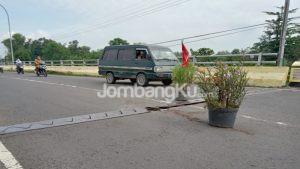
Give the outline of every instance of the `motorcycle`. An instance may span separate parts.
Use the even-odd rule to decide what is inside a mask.
[[[36,70],[36,74],[37,76],[44,75],[44,77],[47,77],[47,68],[45,64],[43,63],[41,64],[40,65],[37,71]]]
[[[18,74],[22,74],[20,73],[24,74],[24,67],[23,63],[20,63],[16,65],[16,70]]]

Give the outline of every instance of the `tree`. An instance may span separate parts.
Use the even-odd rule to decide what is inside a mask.
[[[59,60],[68,59],[67,56],[71,54],[70,53],[68,49],[64,46],[63,45],[52,40],[48,40],[44,45],[43,50],[43,59],[48,60]]]
[[[102,57],[103,51],[102,49],[97,49],[99,50],[92,50],[90,53],[89,57],[87,58],[92,59],[99,59],[100,57],[101,55]]]
[[[79,42],[76,40],[69,42],[68,45],[62,44],[53,40],[45,38],[40,38],[36,40],[28,39],[21,34],[18,33],[13,35],[13,46],[16,60],[18,58],[24,61],[34,60],[37,55],[41,55],[44,60],[61,60],[68,59],[72,60],[79,59],[98,59],[101,55],[103,51],[101,50],[91,50],[91,48],[87,46],[79,46]],[[10,49],[10,44],[9,39],[2,40],[2,42],[7,49]],[[5,59],[8,60],[10,59],[10,50],[8,50]]]
[[[270,19],[266,20],[267,25],[267,29],[265,30],[263,35],[260,37],[259,42],[253,44],[251,51],[256,53],[261,52],[263,52],[278,53],[282,28],[283,19],[284,15],[284,7],[277,7],[278,11],[274,12],[267,11],[265,12],[264,13],[272,17],[276,16],[275,17],[275,19]],[[300,58],[300,55],[296,56],[296,54],[294,50],[296,50],[297,43],[293,43],[297,37],[299,38],[300,29],[300,25],[292,22],[292,18],[289,18],[288,21],[287,28],[286,41],[285,56],[284,56],[288,61],[289,62],[293,62],[295,59]],[[289,13],[294,13],[298,10],[296,9],[291,9],[293,10],[289,10]]]
[[[71,55],[76,56],[79,54],[79,47],[78,49],[79,42],[76,40],[72,40],[74,41],[69,42],[68,47],[69,50]]]
[[[231,53],[232,54],[240,54],[242,52],[238,49],[233,49]]]
[[[19,48],[21,49],[16,50],[14,54],[15,58],[16,59],[27,60],[31,60],[31,54],[30,50],[28,50],[24,48]]]
[[[205,56],[209,55],[213,55],[214,53],[213,49],[207,48],[199,48],[199,49],[195,51],[194,52],[192,48],[191,51],[192,55],[198,56],[201,55],[207,55]]]
[[[86,46],[81,46],[83,47],[79,47],[79,55],[81,58],[82,59],[87,59],[89,57],[90,53],[90,47]]]
[[[116,45],[129,45],[129,44],[126,40],[119,38],[114,38],[114,39],[109,41],[109,45],[111,46]]]
[[[26,37],[21,34],[17,33],[15,34],[13,34],[12,39],[13,48],[15,57],[17,60],[18,58],[22,60],[29,59],[30,57],[30,51],[24,47],[26,39]],[[10,45],[10,39],[6,39],[2,41],[3,45],[8,49],[8,53],[7,54],[6,59],[10,58],[11,54]]]

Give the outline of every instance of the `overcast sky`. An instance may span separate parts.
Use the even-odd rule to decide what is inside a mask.
[[[92,0],[0,0],[0,3],[6,7],[10,14],[12,27],[12,31],[21,33],[30,38],[35,39],[41,37],[51,38],[63,43],[76,39],[83,45],[89,46],[93,49],[100,49],[107,45],[108,41],[116,37],[124,38],[131,43],[138,42],[152,43],[190,36],[261,23],[268,17],[261,11],[271,11],[275,9],[275,6],[280,6],[284,4],[284,0],[168,0],[108,0],[104,1]],[[230,51],[235,48],[245,48],[250,46],[257,41],[263,30],[262,28],[232,35],[198,42],[186,45],[190,48],[210,47],[216,51],[225,50]],[[0,39],[1,41],[8,36],[7,29],[8,31],[6,16],[2,9],[0,9]],[[296,8],[300,7],[300,0],[291,0],[290,8]],[[0,48],[0,57],[6,52],[2,45]],[[180,46],[171,47],[175,51],[180,50]],[[164,45],[169,46],[175,43],[166,44]],[[295,16],[300,16],[300,11]]]

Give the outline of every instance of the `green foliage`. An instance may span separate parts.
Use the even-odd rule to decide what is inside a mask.
[[[279,51],[279,47],[282,28],[282,26],[284,15],[284,7],[277,7],[278,11],[274,12],[263,12],[266,14],[276,18],[266,20],[267,25],[267,29],[265,30],[263,35],[260,37],[260,41],[256,43],[255,42],[253,46],[250,51],[256,53],[260,52],[271,53],[276,53]],[[288,25],[286,37],[285,58],[290,63],[298,59],[300,59],[299,46],[300,35],[299,37],[300,30],[300,25],[292,22],[292,19],[288,19]],[[289,14],[295,13],[298,9],[293,9],[289,11]],[[274,60],[274,58],[268,58]]]
[[[233,49],[231,53],[232,54],[241,54],[241,51],[238,49]]]
[[[287,60],[287,64],[290,65],[295,61],[298,60],[300,60],[300,36],[298,36],[294,37],[288,38],[286,43],[285,50],[285,57]]]
[[[30,51],[24,48],[19,48],[21,49],[16,50],[14,54],[14,57],[17,59],[26,60],[30,60],[31,59],[31,55]]]
[[[240,66],[229,66],[220,62],[215,65],[217,66],[212,68],[208,68],[207,71],[200,72],[197,77],[197,83],[200,88],[203,92],[208,106],[216,108],[238,108],[240,105],[246,93],[245,88],[248,80],[246,71],[245,73]]]
[[[25,42],[26,40],[25,36],[22,35],[18,33],[12,36],[13,42],[12,40],[13,47],[15,58],[26,59],[30,58],[30,50],[29,50],[23,46],[25,46]],[[3,45],[8,49],[8,55],[11,56],[10,43],[10,39],[6,39],[2,41]]]
[[[70,54],[69,50],[65,48],[65,46],[52,40],[47,40],[43,45],[43,49],[40,53],[44,60],[57,60],[66,59],[65,57],[69,55]]]
[[[79,42],[76,40],[69,42],[68,45],[62,44],[53,40],[44,38],[40,38],[36,40],[28,39],[21,34],[17,33],[12,36],[13,40],[13,46],[14,54],[16,59],[18,58],[24,61],[30,61],[34,60],[37,55],[41,56],[45,60],[77,60],[98,59],[102,54],[102,50],[92,50],[87,46],[79,46]],[[6,40],[1,41],[8,50],[7,57],[6,55],[6,60],[10,60],[11,55],[10,52],[10,43],[9,39],[4,39]]]
[[[191,64],[190,64],[186,66],[178,65],[173,69],[172,75],[172,79],[174,83],[175,84],[179,84],[177,85],[182,86],[183,84],[187,84],[188,85],[193,83],[194,81],[195,76],[194,76],[197,69],[198,68]]]
[[[207,48],[199,48],[199,49],[195,51],[192,49],[191,50],[192,55],[199,56],[204,56],[202,55],[208,56],[209,55],[213,55],[214,53],[213,49]]]
[[[109,45],[111,46],[116,45],[129,45],[129,43],[125,40],[120,38],[116,38],[114,39],[109,41]]]

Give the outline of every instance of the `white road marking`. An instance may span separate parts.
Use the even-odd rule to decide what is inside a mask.
[[[300,92],[300,90],[294,89],[271,89],[273,90],[263,91],[257,91],[251,92],[246,94],[246,96],[256,95],[259,94],[263,94],[276,92],[285,91]]]
[[[22,80],[31,82],[44,83],[42,84],[54,85],[67,87],[76,88],[87,90],[100,92],[104,92],[102,90],[90,88],[82,87],[68,84],[58,83],[57,83],[42,81],[35,80],[23,78],[11,78],[9,79]]]
[[[284,122],[277,122],[263,119],[257,118],[247,115],[241,115],[241,117],[248,119],[255,120],[253,121],[258,121],[271,124],[275,124],[281,126],[290,127],[294,127],[299,128],[299,126],[292,125]]]
[[[276,124],[287,126],[288,126],[288,124],[281,122],[276,122]]]
[[[0,160],[4,165],[7,169],[23,169],[23,168],[20,164],[14,157],[8,149],[7,151],[7,148],[3,145],[1,141],[0,142]]]

